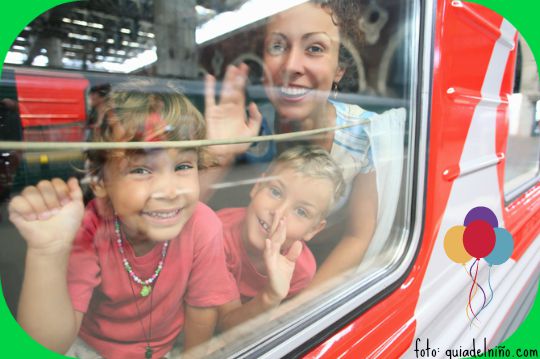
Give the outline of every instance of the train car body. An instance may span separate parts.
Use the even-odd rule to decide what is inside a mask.
[[[481,6],[459,1],[439,1],[434,8],[434,32],[431,74],[433,82],[423,105],[430,107],[424,116],[426,140],[420,150],[421,164],[417,173],[420,183],[425,179],[423,190],[418,195],[417,203],[422,224],[412,235],[419,237],[417,252],[399,287],[360,316],[343,327],[307,354],[305,358],[448,357],[447,349],[460,356],[470,356],[473,346],[483,352],[498,345],[519,326],[536,295],[540,268],[540,187],[537,173],[527,189],[509,200],[505,195],[504,176],[510,117],[509,98],[513,92],[518,36],[514,27],[502,17]],[[494,295],[493,299],[476,321],[469,320],[465,312],[469,304],[472,279],[467,273],[471,263],[464,268],[448,259],[444,246],[445,235],[451,227],[463,224],[468,211],[478,206],[489,207],[496,215],[500,225],[512,234],[515,245],[511,259],[503,265],[490,267],[487,262],[481,261],[478,280],[488,292],[488,274]],[[538,348],[538,341],[531,340],[532,348]],[[481,301],[475,301],[476,308],[481,308]],[[429,68],[424,68],[426,76],[430,75]]]

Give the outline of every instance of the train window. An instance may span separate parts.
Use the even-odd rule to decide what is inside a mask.
[[[419,58],[421,35],[420,1],[381,0],[373,1],[334,0],[322,1],[194,1],[151,0],[112,2],[75,2],[55,7],[29,24],[16,39],[6,59],[1,85],[2,137],[2,213],[7,217],[9,199],[17,198],[10,211],[22,214],[14,223],[0,222],[1,237],[9,237],[11,252],[2,281],[11,312],[33,310],[17,303],[22,277],[25,251],[35,250],[30,227],[39,221],[41,233],[75,233],[70,221],[44,222],[65,212],[20,204],[35,199],[28,194],[41,191],[47,203],[50,186],[65,192],[64,181],[45,182],[28,192],[22,189],[43,180],[76,178],[83,190],[86,215],[71,248],[64,298],[72,299],[73,311],[85,313],[78,339],[68,353],[74,355],[79,350],[96,350],[106,357],[141,349],[164,355],[200,342],[190,329],[194,323],[211,326],[209,312],[219,307],[218,328],[215,335],[194,351],[194,355],[222,357],[236,354],[282,356],[328,327],[354,309],[364,308],[399,279],[412,255],[413,196],[418,108]],[[82,214],[70,206],[69,218],[82,218]],[[183,323],[186,331],[185,341],[176,340]],[[68,188],[78,188],[73,179]]]
[[[506,200],[510,200],[529,188],[531,183],[539,174],[540,152],[540,84],[538,72],[538,67],[531,50],[524,38],[519,37],[513,94],[509,95],[509,116],[508,139],[505,165],[504,188]]]

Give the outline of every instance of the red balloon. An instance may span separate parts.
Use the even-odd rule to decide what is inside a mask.
[[[468,224],[463,234],[463,241],[465,249],[473,258],[482,258],[490,254],[495,245],[496,239],[496,235],[492,226],[487,222],[483,220],[476,220]]]

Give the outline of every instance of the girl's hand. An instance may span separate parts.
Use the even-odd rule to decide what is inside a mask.
[[[272,234],[269,239],[266,239],[265,246],[264,257],[268,278],[268,283],[265,292],[268,301],[276,305],[286,298],[290,288],[290,284],[295,267],[295,263],[302,250],[302,245],[300,241],[295,241],[284,256],[281,252],[281,248],[286,238],[286,224],[284,219],[274,219],[274,221],[278,221],[276,230]],[[276,227],[274,223],[272,228]]]
[[[56,178],[49,181],[41,181],[35,186],[26,187],[21,194],[13,198],[9,205],[9,218],[19,231],[28,244],[28,249],[39,251],[45,254],[54,254],[69,251],[76,234],[81,224],[84,211],[83,197],[82,192],[76,179],[71,177],[67,183],[60,179]]]
[[[251,103],[248,108],[249,118],[247,118],[245,108],[245,91],[247,76],[249,69],[247,65],[243,63],[238,66],[230,65],[227,68],[222,87],[219,101],[216,104],[215,97],[215,78],[211,75],[207,75],[205,79],[205,116],[207,127],[207,138],[212,140],[221,139],[228,139],[238,137],[250,137],[257,136],[261,127],[262,117],[255,103]],[[213,146],[208,147],[211,152],[217,154],[235,156],[246,152],[251,143],[236,144]]]

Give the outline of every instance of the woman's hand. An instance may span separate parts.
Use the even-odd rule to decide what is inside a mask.
[[[67,183],[60,179],[56,178],[49,181],[41,181],[35,186],[26,187],[21,194],[13,198],[9,205],[9,218],[27,242],[29,250],[34,250],[44,254],[64,253],[69,250],[81,223],[84,211],[83,197],[82,192],[76,179],[72,177]]]
[[[286,224],[284,219],[275,219],[275,221],[279,221],[276,229],[265,243],[264,259],[268,278],[268,283],[265,289],[266,300],[277,305],[287,296],[290,288],[290,283],[294,272],[296,261],[302,250],[302,245],[300,241],[295,241],[289,249],[286,254],[282,254],[281,249],[286,237]],[[276,227],[273,224],[272,228]]]
[[[252,137],[258,135],[262,121],[262,117],[255,103],[252,102],[248,107],[249,117],[247,117],[245,109],[245,91],[247,76],[249,69],[247,65],[243,63],[238,66],[230,65],[227,68],[218,102],[216,104],[215,93],[215,78],[211,75],[207,75],[205,79],[205,117],[207,125],[207,138],[213,140],[227,139],[239,137]],[[244,153],[249,147],[251,143],[229,144],[228,145],[210,146],[209,150],[214,154],[234,156]]]

